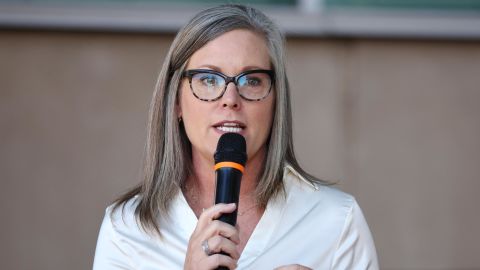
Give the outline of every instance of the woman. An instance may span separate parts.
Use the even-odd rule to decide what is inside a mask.
[[[272,269],[284,266],[289,269],[378,269],[376,254],[368,227],[358,206],[351,196],[328,186],[304,172],[295,159],[292,140],[290,101],[288,81],[285,73],[284,40],[276,26],[258,10],[238,5],[225,5],[201,11],[178,33],[168,53],[161,71],[151,105],[143,182],[108,207],[99,235],[93,269],[215,269],[219,266],[242,269]],[[234,212],[236,204],[219,204],[212,206],[215,191],[214,154],[219,137],[226,132],[240,133],[246,140],[248,158],[242,180],[238,210],[237,227],[215,220],[223,213]]]

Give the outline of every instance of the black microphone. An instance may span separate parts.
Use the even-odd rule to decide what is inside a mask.
[[[224,213],[217,219],[231,225],[235,226],[237,218],[239,197],[241,180],[244,171],[244,167],[247,159],[246,150],[246,143],[244,138],[242,135],[235,133],[225,133],[220,138],[218,142],[216,151],[214,155],[216,179],[215,204],[222,203],[235,203],[236,207],[235,211],[231,213]],[[228,267],[220,266],[215,270],[228,270]],[[223,254],[227,253],[221,252]]]
[[[215,204],[222,203],[228,204],[231,203],[235,203],[237,207],[234,212],[222,214],[218,219],[219,220],[235,226],[237,218],[239,197],[241,180],[244,171],[244,167],[247,159],[246,148],[246,143],[244,137],[237,133],[225,133],[220,138],[218,142],[216,151],[214,155],[216,176]]]

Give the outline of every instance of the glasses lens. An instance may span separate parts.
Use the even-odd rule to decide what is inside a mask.
[[[266,73],[250,73],[242,76],[238,78],[238,88],[240,95],[248,99],[261,99],[268,95],[271,85],[271,80],[270,76]]]
[[[199,98],[208,100],[217,98],[222,92],[225,85],[225,80],[220,76],[215,74],[207,73],[198,73],[192,76],[191,85],[193,91]]]

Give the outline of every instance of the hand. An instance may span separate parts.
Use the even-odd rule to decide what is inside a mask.
[[[288,265],[279,267],[274,269],[275,270],[312,270],[311,268],[303,266],[304,265],[295,264],[291,264],[293,265]]]
[[[217,204],[205,210],[200,216],[196,227],[189,241],[184,267],[184,269],[192,270],[215,269],[220,266],[225,266],[231,269],[235,269],[238,259],[240,255],[237,249],[239,241],[239,234],[237,229],[229,224],[221,221],[215,220],[225,213],[232,213],[236,208],[235,203],[230,204]],[[208,247],[209,255],[204,249],[205,244]],[[222,251],[228,255],[220,254]]]

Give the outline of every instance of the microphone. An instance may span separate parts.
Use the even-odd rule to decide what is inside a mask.
[[[241,180],[244,171],[244,167],[247,159],[246,150],[246,143],[244,137],[237,133],[225,133],[219,139],[214,157],[215,163],[214,167],[216,174],[215,204],[222,203],[235,203],[237,207],[234,212],[222,214],[218,219],[231,225],[235,226],[237,218],[239,197]],[[220,266],[215,270],[228,270],[228,267]],[[223,251],[222,254],[226,254]]]
[[[239,197],[241,180],[244,171],[244,167],[247,159],[246,148],[246,143],[244,137],[237,133],[225,133],[220,138],[218,142],[216,151],[214,155],[216,179],[215,204],[222,203],[228,204],[231,203],[235,203],[237,207],[234,212],[222,214],[218,219],[231,225],[235,226],[237,218]]]

